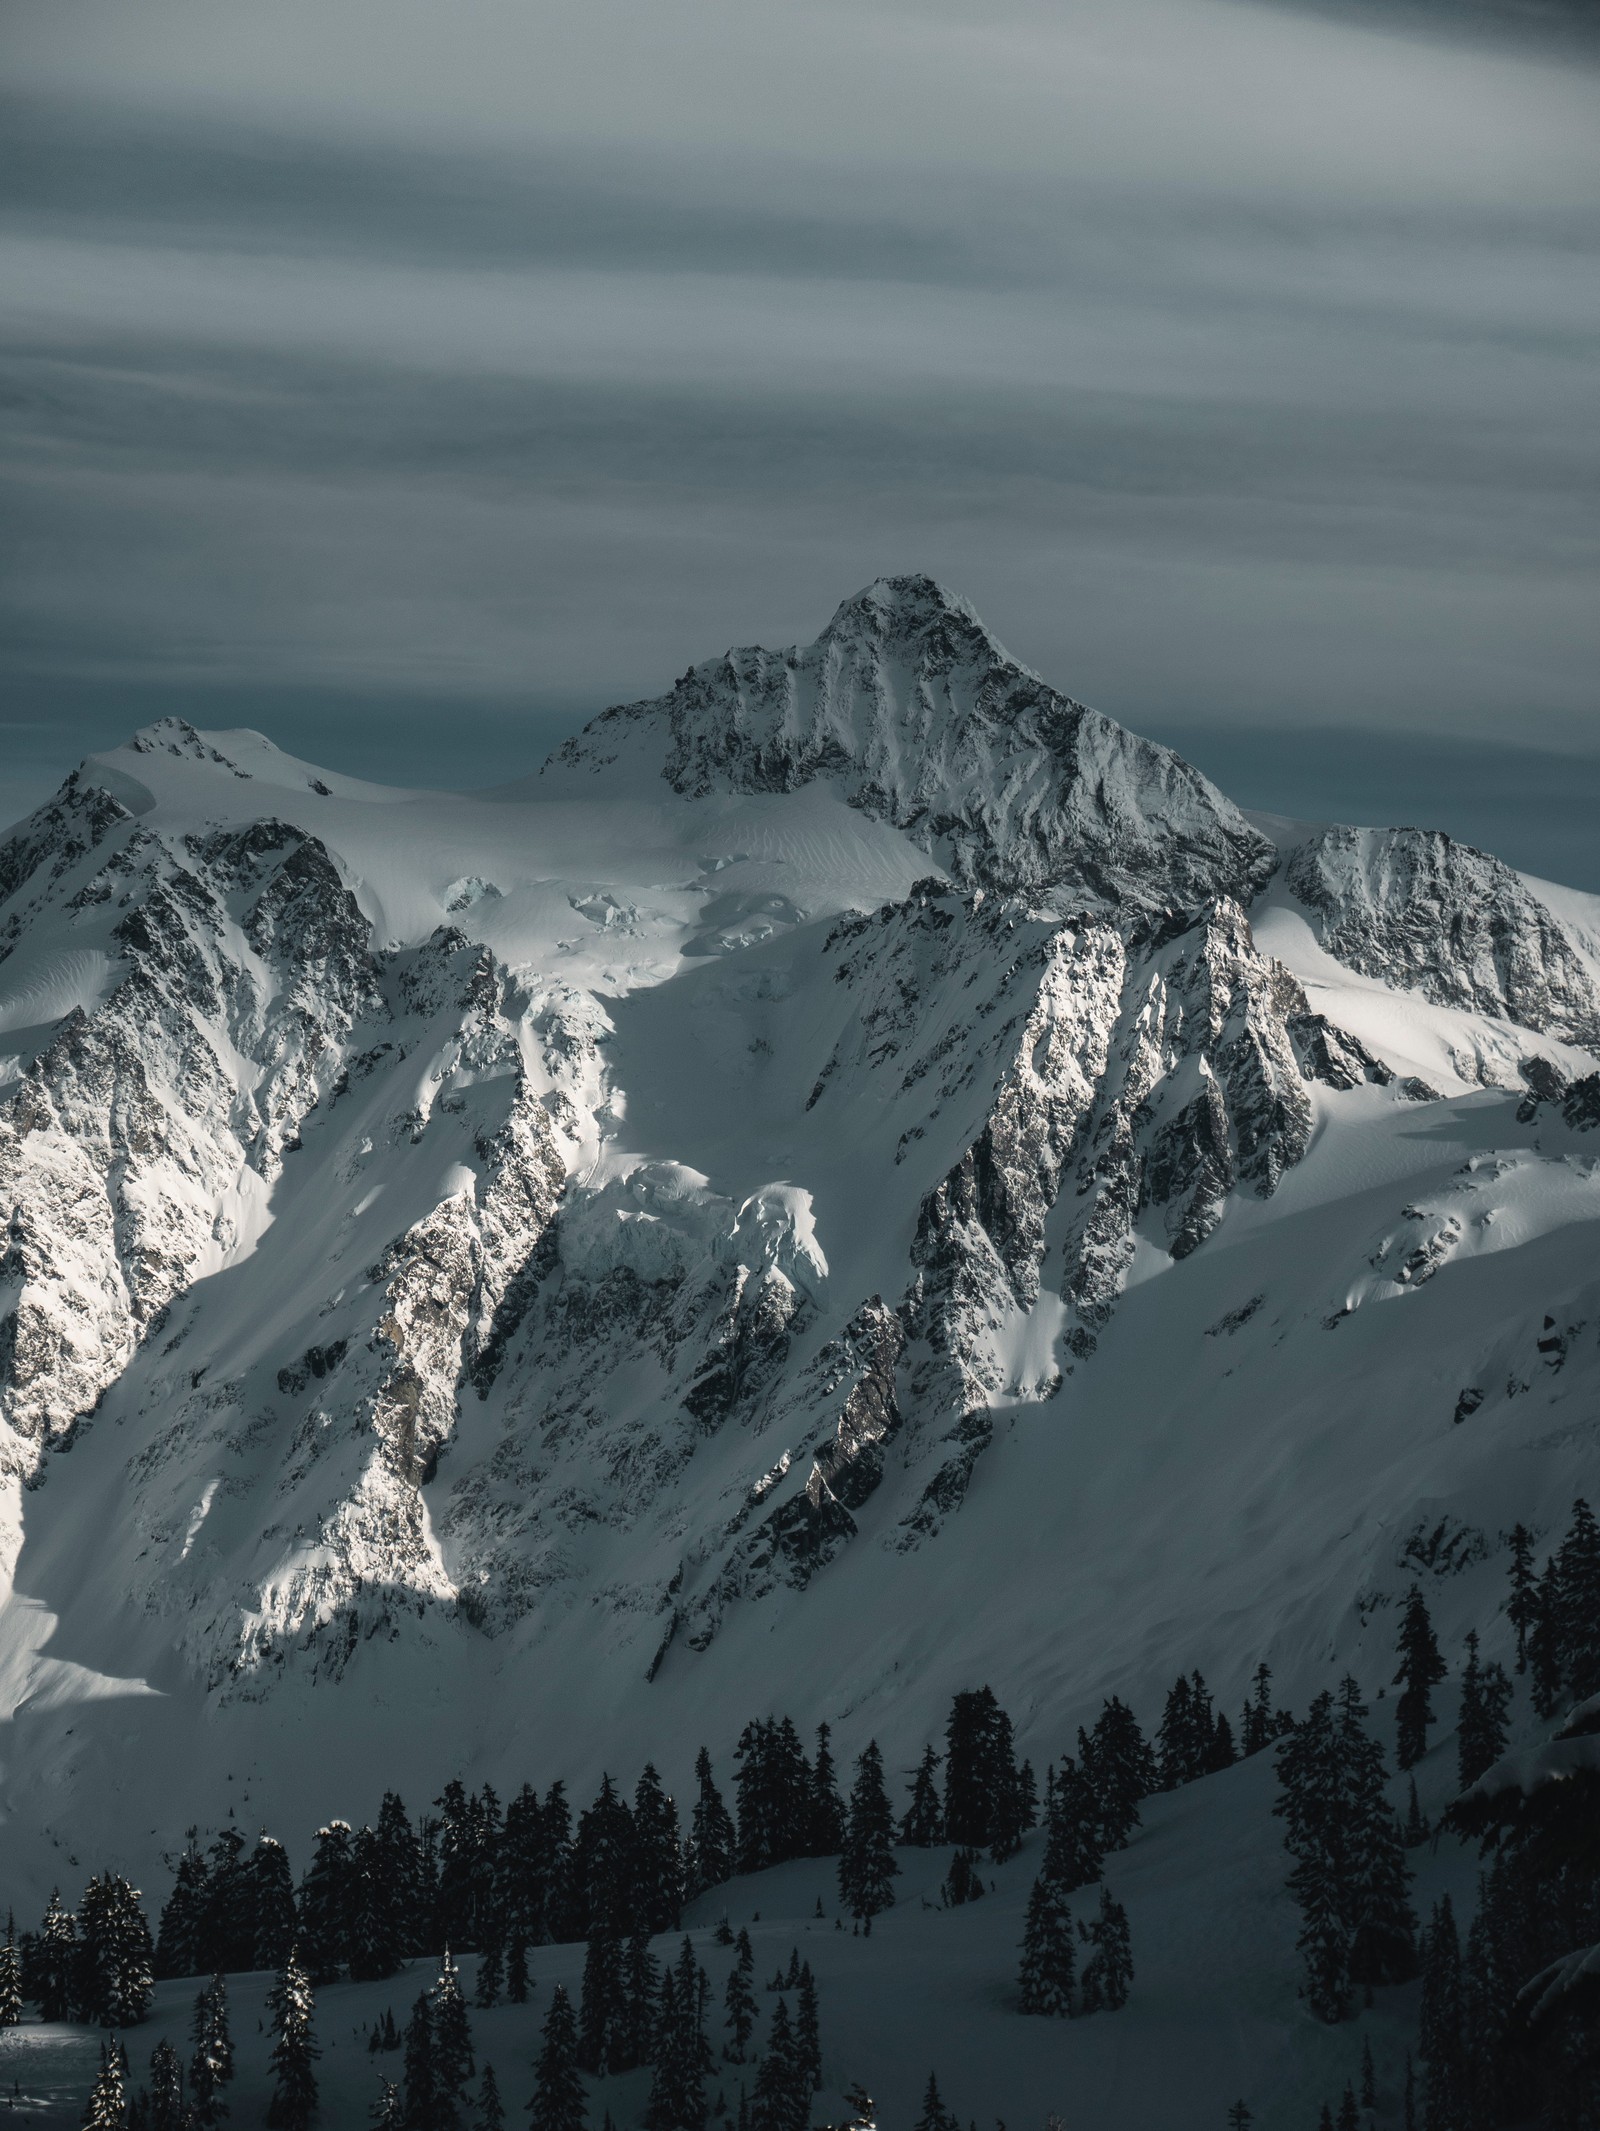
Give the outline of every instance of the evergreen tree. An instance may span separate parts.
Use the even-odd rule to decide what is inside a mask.
[[[371,1826],[362,1826],[350,1846],[349,1879],[351,1906],[345,1941],[351,1979],[357,1981],[380,1980],[395,1975],[401,1967],[408,1936],[407,1921],[399,1897],[402,1890],[390,1877],[387,1847]]]
[[[380,2074],[378,2078],[379,2093],[369,2112],[369,2121],[377,2131],[406,2131],[406,2110],[400,2087]]]
[[[1019,1977],[1022,2012],[1063,2018],[1071,2015],[1076,1959],[1072,1921],[1062,1886],[1045,1871],[1036,1879],[1028,1903]]]
[[[317,2088],[313,2065],[319,2053],[313,2035],[314,1998],[310,1979],[292,1948],[267,2002],[273,2041],[270,2059],[276,2079],[266,2118],[269,2131],[305,2131],[316,2111]]]
[[[210,2131],[227,2117],[227,2105],[223,2091],[234,2076],[234,2053],[229,2027],[226,1984],[222,1975],[217,1973],[196,1997],[191,2032],[194,2047],[189,2069],[191,2106],[197,2131]]]
[[[790,2017],[782,1997],[773,2008],[767,2043],[756,2082],[750,2114],[751,2131],[805,2131],[810,2115],[810,2087],[797,2057]]]
[[[434,1802],[438,1811],[437,1834],[438,1881],[433,1914],[434,1944],[470,1945],[474,1942],[473,1911],[477,1861],[478,1819],[473,1802],[460,1778],[452,1778]]]
[[[1252,2112],[1241,2098],[1230,2107],[1227,2118],[1228,2131],[1251,2131],[1255,2120]]]
[[[1458,1724],[1458,1773],[1460,1788],[1466,1790],[1503,1754],[1509,1736],[1508,1713],[1512,1690],[1510,1680],[1498,1662],[1480,1666],[1476,1631],[1467,1634],[1468,1661],[1463,1673]]]
[[[1564,1678],[1561,1589],[1557,1562],[1549,1559],[1535,1589],[1533,1617],[1528,1636],[1527,1651],[1532,1701],[1537,1712],[1546,1718],[1555,1714],[1563,1699]]]
[[[53,1889],[41,1926],[39,1945],[39,1985],[37,1994],[42,2018],[51,2023],[67,2020],[71,2012],[77,1967],[78,1937],[76,1916],[62,1907],[58,1890]]]
[[[480,1956],[477,1975],[474,2002],[481,2008],[491,2008],[499,2001],[504,1973],[504,1951],[497,1929],[489,1938]]]
[[[423,1992],[416,2000],[405,2031],[403,2065],[403,2078],[405,2093],[405,2118],[409,2131],[433,2131],[440,2115],[440,2101],[432,2009],[428,1995]]]
[[[630,1928],[638,1907],[638,1848],[633,1816],[608,1774],[603,1776],[594,1802],[580,1815],[566,1862],[564,1924],[569,1935],[591,1937],[596,1933],[614,1941]]]
[[[8,1915],[4,1944],[0,1946],[0,2030],[20,2024],[23,2003],[21,1961],[15,1938],[14,1920]]]
[[[955,1907],[983,1898],[986,1892],[979,1868],[979,1852],[969,1848],[961,1848],[954,1853],[941,1893],[945,1907]]]
[[[621,2055],[628,2066],[642,2065],[650,2060],[654,2043],[660,1991],[659,1967],[652,1954],[649,1933],[639,1930],[629,1941],[624,1969],[623,1988],[625,2003],[625,2042]]]
[[[256,1935],[254,1888],[247,1861],[242,1861],[246,1840],[236,1827],[222,1828],[208,1853],[207,1896],[203,1906],[197,1946],[197,1972],[210,1973],[247,1969],[253,1961]]]
[[[1239,1757],[1235,1744],[1232,1728],[1226,1715],[1218,1711],[1212,1729],[1211,1744],[1207,1762],[1207,1772],[1216,1772],[1232,1766]]]
[[[121,2056],[114,2037],[109,2047],[102,2043],[100,2068],[81,2120],[82,2131],[123,2131],[125,2120],[125,2085]]]
[[[1129,1707],[1115,1696],[1106,1701],[1091,1733],[1078,1732],[1078,1762],[1096,1799],[1100,1817],[1100,1843],[1105,1855],[1124,1847],[1140,1822],[1139,1803],[1159,1787],[1155,1757]]]
[[[735,1827],[715,1783],[710,1756],[702,1746],[696,1760],[696,1800],[691,1819],[688,1874],[692,1894],[697,1895],[726,1882],[734,1873]]]
[[[935,2074],[931,2070],[923,2098],[921,2113],[912,2131],[960,2131],[958,2120],[945,2106],[939,2091]]]
[[[1510,1590],[1506,1611],[1516,1636],[1516,1670],[1520,1675],[1528,1670],[1528,1642],[1538,1614],[1538,1595],[1537,1578],[1532,1567],[1534,1536],[1518,1521],[1509,1536],[1511,1563],[1509,1572]]]
[[[1573,1520],[1556,1560],[1562,1666],[1566,1691],[1573,1701],[1583,1701],[1600,1692],[1600,1525],[1587,1502],[1580,1498],[1573,1503]]]
[[[384,1792],[375,1828],[378,1865],[389,1888],[399,1956],[403,1959],[428,1951],[431,1899],[425,1904],[422,1887],[420,1845],[401,1797],[392,1790]]]
[[[1102,1886],[1099,1913],[1087,1929],[1092,1950],[1082,1975],[1083,2011],[1119,2010],[1126,2004],[1133,1977],[1130,1928],[1125,1909]]]
[[[1231,1762],[1234,1756],[1231,1728],[1223,1729],[1220,1738],[1211,1695],[1201,1674],[1195,1670],[1186,1679],[1180,1675],[1169,1692],[1158,1734],[1157,1748],[1161,1787],[1169,1791]]]
[[[554,1860],[549,1855],[545,1810],[533,1788],[525,1783],[507,1807],[499,1847],[498,1911],[509,1949],[520,1940],[525,1951],[529,1945],[541,1943],[547,1936]]]
[[[876,2105],[873,2099],[857,2081],[845,2093],[846,2116],[842,2131],[876,2131]]]
[[[633,1804],[632,1827],[635,1849],[633,1914],[652,1935],[676,1929],[680,1921],[684,1895],[684,1863],[676,1810],[653,1765],[647,1764],[639,1779]]]
[[[844,1847],[845,1811],[839,1794],[831,1745],[831,1728],[825,1723],[818,1727],[816,1755],[812,1765],[811,1818],[807,1854],[820,1857],[838,1856]]]
[[[1360,2131],[1360,2118],[1358,2104],[1353,2087],[1347,2083],[1342,2096],[1337,2119],[1337,2131]]]
[[[295,1959],[315,1986],[337,1979],[349,1961],[352,1924],[356,1910],[352,1832],[349,1823],[337,1819],[316,1831],[312,1861],[303,1879],[297,1904],[299,1936]]]
[[[1253,1682],[1253,1691],[1241,1714],[1240,1741],[1243,1754],[1248,1757],[1261,1751],[1271,1744],[1277,1735],[1277,1727],[1272,1708],[1271,1668],[1263,1661],[1258,1665]]]
[[[1067,1755],[1047,1793],[1044,1875],[1053,1881],[1064,1895],[1099,1879],[1103,1862],[1100,1807],[1091,1785],[1076,1762]]]
[[[1408,1804],[1404,1832],[1404,1841],[1407,1848],[1416,1848],[1428,1840],[1430,1830],[1426,1817],[1422,1814],[1415,1778],[1413,1774],[1408,1779]]]
[[[702,2131],[706,2116],[706,2079],[713,2066],[704,2031],[704,2008],[709,1987],[686,1936],[674,1969],[663,1977],[655,2067],[646,2121],[653,2131]]]
[[[1401,1661],[1393,1682],[1404,1687],[1396,1707],[1396,1747],[1398,1764],[1403,1769],[1411,1769],[1426,1752],[1428,1726],[1434,1721],[1430,1690],[1447,1676],[1420,1587],[1413,1583],[1408,1592],[1396,1647]]]
[[[794,2024],[794,2042],[798,2079],[808,2093],[820,2092],[822,2087],[822,2061],[819,2006],[814,1978],[807,1963],[803,1968],[798,1986]]]
[[[740,1871],[754,1871],[802,1854],[809,1830],[813,1797],[813,1779],[791,1719],[755,1720],[745,1728],[736,1750],[737,1860]]]
[[[608,1932],[597,1928],[588,1938],[577,2028],[577,2061],[584,2070],[597,2075],[618,2069],[627,2055],[628,2018],[618,1943]]]
[[[522,2004],[527,2002],[529,1994],[527,1967],[527,1944],[519,1931],[512,1936],[507,1956],[506,1975],[506,1996],[509,2003]]]
[[[1420,2048],[1427,2065],[1424,2113],[1425,2131],[1458,2131],[1464,2112],[1464,2038],[1462,2026],[1462,1981],[1459,1939],[1448,1893],[1434,1907],[1424,1945]]]
[[[1349,1904],[1346,1863],[1344,1782],[1331,1693],[1316,1696],[1305,1718],[1280,1742],[1277,1753],[1280,1794],[1273,1811],[1286,1821],[1285,1844],[1295,1861],[1287,1883],[1301,1911],[1301,1928],[1297,1943],[1304,1969],[1302,1992],[1315,2015],[1328,2022],[1345,2018],[1351,2007]]]
[[[900,1869],[893,1853],[893,1819],[884,1784],[882,1756],[874,1740],[858,1758],[838,1876],[842,1903],[857,1919],[869,1919],[894,1903],[893,1881]]]
[[[162,2039],[151,2054],[148,2096],[148,2120],[150,2131],[186,2131],[192,2121],[185,2102],[183,2064],[170,2041]]]
[[[900,1825],[899,1840],[905,1846],[926,1848],[940,1845],[944,1839],[944,1823],[936,1776],[942,1759],[930,1743],[925,1749],[910,1786],[910,1803]]]
[[[486,2063],[480,2079],[477,2112],[474,2131],[502,2131],[507,2120],[500,2094],[493,2063]]]
[[[249,1864],[255,1922],[255,1943],[250,1966],[257,1970],[280,1970],[297,1938],[299,1927],[292,1872],[284,1846],[264,1832],[259,1838]]]
[[[586,2131],[586,2103],[577,2061],[577,2032],[572,2010],[563,1987],[557,1984],[543,2028],[542,2045],[537,2062],[535,2092],[528,2106],[532,2131]]]
[[[153,1988],[153,1950],[138,1891],[121,1875],[110,1873],[91,1878],[79,1906],[71,1995],[81,2018],[101,2025],[119,2027],[138,2024],[148,2016]]]
[[[988,1847],[997,1839],[1009,1841],[1018,1819],[1016,1804],[1019,1782],[1011,1722],[988,1687],[955,1694],[946,1731],[945,1780],[945,1825],[947,1841],[976,1848]]]
[[[196,1829],[191,1827],[174,1871],[173,1886],[159,1918],[154,1957],[154,1975],[159,1979],[193,1975],[200,1971],[199,1940],[209,1899],[209,1880],[205,1860],[199,1848]]]
[[[1347,1676],[1339,1692],[1339,1749],[1346,1862],[1346,1916],[1349,1932],[1351,1981],[1365,1989],[1407,1981],[1416,1971],[1416,1922],[1408,1899],[1410,1876],[1401,1829],[1386,1796],[1386,1774],[1381,1747],[1363,1728],[1366,1711],[1354,1679]]]
[[[1370,2113],[1377,2109],[1377,2092],[1375,2066],[1372,2054],[1370,2038],[1364,2038],[1361,2068],[1360,2100],[1362,2108]]]
[[[725,2019],[729,2040],[724,2046],[724,2056],[733,2063],[744,2063],[755,2026],[757,2007],[753,1989],[753,1952],[747,1931],[742,1928],[738,1936],[736,1957],[730,1971],[724,1997]]]
[[[467,2085],[476,2071],[467,2007],[460,1986],[459,1970],[447,1947],[441,1957],[440,1968],[431,1990],[431,2003],[437,2112],[439,2131],[443,2131],[458,2121]]]
[[[1034,1787],[1031,1767],[1018,1768],[1011,1756],[1009,1766],[1002,1771],[990,1818],[990,1856],[996,1863],[1004,1862],[1020,1852],[1024,1836],[1037,1817],[1033,1794]],[[1010,1728],[1006,1718],[1007,1734]]]

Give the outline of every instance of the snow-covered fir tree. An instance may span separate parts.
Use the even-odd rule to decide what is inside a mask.
[[[1504,1752],[1509,1732],[1509,1710],[1512,1698],[1512,1682],[1498,1662],[1479,1663],[1479,1638],[1474,1630],[1467,1635],[1467,1662],[1463,1670],[1457,1723],[1458,1781],[1462,1791],[1470,1787]]]
[[[336,1980],[348,1965],[353,1924],[357,1909],[352,1828],[347,1821],[335,1820],[315,1831],[312,1859],[300,1886],[297,1904],[298,1936],[295,1952],[297,1961],[315,1986]]]
[[[1098,1912],[1085,1929],[1091,1951],[1084,1964],[1081,1979],[1082,2011],[1119,2010],[1127,2003],[1133,1979],[1133,1963],[1130,1926],[1125,1908],[1102,1886]]]
[[[535,2086],[528,2107],[530,2131],[586,2131],[587,2106],[577,2058],[577,2026],[564,1988],[557,1984],[543,2025],[541,2046],[536,2065]]]
[[[191,2027],[192,2051],[189,2067],[189,2096],[197,2131],[209,2131],[224,2120],[227,2112],[225,2089],[234,2077],[234,2052],[229,2025],[227,1991],[224,1977],[217,1973],[195,1998]]]
[[[186,2095],[183,2062],[170,2041],[162,2039],[151,2053],[147,2090],[147,2120],[150,2131],[189,2131],[193,2121]]]
[[[1427,1732],[1435,1717],[1430,1692],[1447,1674],[1420,1587],[1413,1582],[1407,1594],[1397,1641],[1400,1664],[1392,1683],[1404,1688],[1396,1706],[1396,1758],[1401,1769],[1410,1769],[1421,1759],[1427,1747]]]
[[[99,2070],[87,2101],[81,2121],[82,2131],[122,2131],[125,2123],[125,2105],[126,2087],[121,2054],[116,2038],[112,2037],[109,2042],[102,2044]]]
[[[1124,1847],[1140,1824],[1139,1804],[1160,1786],[1155,1756],[1130,1707],[1115,1695],[1106,1701],[1091,1731],[1078,1733],[1078,1764],[1096,1799],[1100,1822],[1100,1844],[1105,1855]]]
[[[941,1757],[931,1744],[926,1747],[911,1781],[909,1803],[900,1824],[899,1842],[908,1847],[927,1848],[936,1846],[944,1841],[944,1815],[938,1784]]]
[[[588,1938],[582,1979],[578,2025],[578,2061],[585,2071],[599,2075],[624,2068],[629,2055],[629,2016],[619,1943],[606,1928],[595,1928]]]
[[[790,2016],[784,2000],[780,1997],[774,2006],[751,2103],[750,2116],[751,2131],[806,2131],[810,2115],[811,2089],[806,2069],[799,2060]]]
[[[1064,1888],[1046,1871],[1036,1879],[1028,1902],[1019,1973],[1020,2002],[1023,2013],[1062,2018],[1073,2012],[1073,1993],[1076,1977],[1076,1950],[1073,1923]]]
[[[319,2053],[313,2033],[314,1995],[310,1979],[292,1948],[267,2001],[270,2030],[273,2036],[270,2058],[275,2083],[266,2119],[270,2131],[305,2131],[316,2113],[317,2087],[314,2066]]]
[[[691,1897],[725,1883],[733,1873],[736,1837],[733,1821],[717,1787],[709,1754],[703,1746],[697,1755],[695,1767],[696,1789],[688,1847],[687,1878]]]
[[[8,1914],[4,1940],[0,1947],[0,2028],[14,2027],[20,2023],[23,2007],[21,1961],[16,1941],[14,1919]]]
[[[728,2039],[724,2046],[724,2055],[731,2063],[744,2063],[756,2024],[757,2008],[753,1985],[754,1956],[747,1930],[741,1928],[736,1941],[736,1955],[725,1986],[724,2011]]]
[[[894,1903],[893,1882],[900,1869],[893,1853],[894,1823],[884,1781],[882,1754],[872,1740],[857,1760],[838,1872],[841,1902],[857,1919],[868,1920]]]
[[[76,1922],[76,1956],[71,1968],[70,1997],[81,2017],[104,2026],[121,2027],[138,2024],[148,2017],[153,1989],[153,1946],[138,1891],[120,1874],[108,1873],[90,1879],[80,1902]]]

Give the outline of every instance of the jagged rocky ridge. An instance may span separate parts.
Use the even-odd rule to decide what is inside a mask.
[[[1287,858],[1187,764],[1054,692],[1006,657],[963,603],[917,579],[884,581],[845,605],[808,650],[734,653],[690,672],[665,699],[609,712],[559,753],[542,779],[552,806],[650,790],[698,824],[738,815],[769,835],[820,797],[921,861],[901,894],[865,904],[855,880],[701,904],[740,923],[685,923],[659,951],[647,895],[575,879],[562,922],[649,948],[569,977],[571,942],[489,944],[517,902],[478,872],[439,882],[435,920],[392,937],[337,834],[250,809],[248,751],[166,720],[97,777],[90,764],[0,847],[0,992],[48,938],[84,994],[0,1070],[0,1325],[5,1471],[37,1484],[51,1444],[124,1455],[93,1423],[108,1404],[142,1431],[126,1479],[140,1545],[129,1591],[216,1695],[259,1698],[286,1666],[336,1676],[368,1638],[543,1630],[584,1592],[633,1626],[639,1676],[710,1645],[732,1609],[809,1586],[845,1548],[941,1545],[1005,1413],[1071,1394],[1141,1257],[1180,1261],[1203,1248],[1236,1203],[1270,1197],[1308,1151],[1322,1092],[1412,1101],[1432,1091],[1312,1005],[1300,980],[1255,943],[1250,908],[1270,884],[1299,898],[1327,952],[1368,975],[1581,1047],[1596,1043],[1595,971],[1581,941],[1504,866],[1421,832],[1322,831]],[[773,1174],[728,1190],[681,1151],[630,1137],[662,1067],[628,1029],[642,1004],[717,1035],[738,1101],[774,1121]],[[870,1247],[817,1212],[829,1163],[871,1172]],[[1530,1064],[1529,1099],[1558,1100],[1572,1076],[1541,1055]],[[171,761],[191,781],[160,805],[132,773]],[[340,796],[307,772],[305,808]]]

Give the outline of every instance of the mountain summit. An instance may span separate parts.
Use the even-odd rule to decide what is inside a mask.
[[[555,758],[563,768],[605,769],[626,749],[664,745],[660,774],[689,798],[720,792],[791,792],[821,779],[862,810],[893,823],[960,882],[1020,893],[1054,892],[1126,908],[1180,907],[1219,893],[1249,896],[1271,875],[1276,851],[1208,781],[1170,750],[1150,743],[1057,692],[1006,654],[968,604],[924,575],[880,579],[841,605],[814,645],[777,652],[745,647],[691,669],[666,697],[609,711]]]
[[[481,797],[397,792],[298,763],[255,733],[201,733],[168,718],[82,768],[0,845],[0,1449],[7,1830],[46,1890],[55,1817],[94,1837],[181,1821],[245,1767],[263,1810],[324,1812],[305,1763],[320,1757],[430,1793],[465,1758],[499,1781],[526,1709],[571,1747],[571,1777],[735,1728],[779,1672],[792,1713],[898,1743],[932,1736],[952,1687],[988,1679],[1016,1711],[1082,1712],[1184,1649],[1225,1688],[1242,1647],[1295,1682],[1332,1649],[1360,1671],[1364,1639],[1425,1556],[1457,1565],[1437,1610],[1471,1606],[1513,1520],[1550,1524],[1587,1455],[1573,1416],[1596,1389],[1600,906],[1424,831],[1256,827],[1191,767],[1029,674],[929,578],[870,585],[806,649],[729,651],[654,700],[607,711],[524,786]]]

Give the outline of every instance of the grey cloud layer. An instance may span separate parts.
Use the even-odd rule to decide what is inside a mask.
[[[1,673],[36,754],[168,686],[218,724],[260,689],[408,700],[563,716],[647,688],[728,641],[810,636],[841,593],[884,568],[927,567],[961,585],[1022,657],[1119,716],[1163,731],[1397,726],[1598,752],[1594,356],[1600,330],[1597,75],[1515,54],[1415,43],[1205,0],[1186,10],[1013,7],[985,38],[958,7],[879,8],[827,19],[831,56],[794,9],[684,8],[686,51],[658,50],[648,10],[606,4],[587,34],[539,9],[466,8],[489,48],[441,56],[420,10],[386,7],[390,52],[368,60],[289,0],[239,15],[151,0],[137,54],[116,11],[21,1],[6,27],[18,93],[0,121],[0,273],[9,294],[0,447],[13,559],[0,582]],[[449,748],[409,717],[396,773],[440,776]],[[519,116],[507,87],[538,16],[552,51]],[[661,111],[633,126],[653,53]],[[644,39],[614,63],[605,35],[626,22]]]

